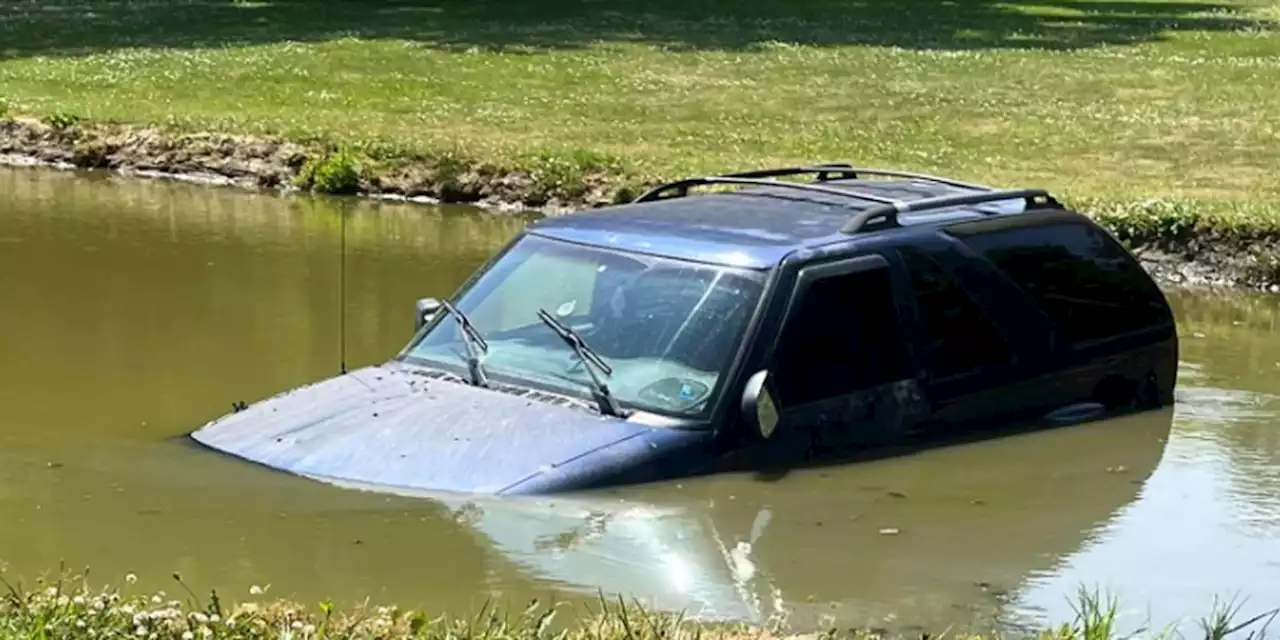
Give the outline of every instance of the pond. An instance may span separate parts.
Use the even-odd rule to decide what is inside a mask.
[[[801,629],[823,622],[898,628],[999,619],[1011,624],[1069,621],[1077,588],[1098,589],[1121,599],[1123,631],[1208,615],[1214,598],[1246,597],[1241,615],[1280,605],[1280,297],[1172,291],[1183,342],[1178,401],[1172,410],[1083,426],[1001,438],[773,478],[733,475],[626,490],[537,509],[449,508],[431,501],[345,490],[285,475],[209,452],[184,435],[232,406],[337,373],[344,351],[348,369],[387,360],[410,338],[414,300],[447,295],[528,220],[470,210],[339,199],[285,198],[173,183],[23,169],[0,171],[0,548],[7,579],[29,583],[44,572],[89,567],[92,580],[119,583],[128,572],[140,577],[136,589],[175,591],[174,570],[199,592],[244,600],[251,585],[270,585],[267,596],[394,604],[434,611],[475,612],[486,600],[521,608],[531,599],[594,603],[598,590],[707,616],[757,620],[781,615]],[[346,212],[345,316],[341,308],[340,212]]]

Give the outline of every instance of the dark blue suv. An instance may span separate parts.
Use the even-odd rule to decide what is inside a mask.
[[[347,486],[393,491],[533,494],[666,479],[729,469],[776,469],[917,436],[964,433],[996,425],[1070,422],[1171,404],[1179,349],[1174,318],[1161,290],[1126,250],[1090,219],[1068,209],[1043,190],[996,188],[919,174],[827,164],[683,180],[655,188],[630,203],[540,220],[528,227],[463,285],[451,301],[421,299],[415,315],[416,336],[395,359],[266,399],[206,425],[192,435],[207,446],[282,470]],[[691,188],[720,187],[714,192],[690,195]]]

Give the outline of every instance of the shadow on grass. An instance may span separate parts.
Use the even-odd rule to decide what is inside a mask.
[[[924,50],[1021,49],[1066,50],[1158,40],[1178,31],[1223,32],[1279,28],[1274,22],[1250,18],[1236,5],[1209,1],[1009,0],[774,0],[354,0],[8,0],[0,5],[0,58],[82,55],[124,47],[202,47],[223,45],[322,41],[344,36],[401,39],[436,48],[531,51],[574,49],[602,42],[644,43],[679,50],[741,50],[781,43],[815,46],[882,45]]]

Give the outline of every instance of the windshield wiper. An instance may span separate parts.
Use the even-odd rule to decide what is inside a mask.
[[[472,384],[476,386],[487,386],[488,382],[487,377],[479,361],[478,350],[487,353],[488,349],[487,343],[471,323],[468,318],[448,301],[441,301],[441,306],[457,320],[463,337],[467,352],[467,362]]]
[[[593,383],[593,395],[602,413],[618,417],[626,417],[626,414],[610,391],[606,383],[600,379],[590,365],[594,365],[608,375],[612,375],[612,369],[598,354],[587,345],[576,332],[561,323],[544,310],[539,309],[538,314],[539,318],[556,332],[558,336],[574,350],[582,361]]]

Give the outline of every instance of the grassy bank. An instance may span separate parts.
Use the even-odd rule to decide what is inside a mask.
[[[1097,214],[1139,245],[1165,241],[1189,256],[1224,244],[1249,250],[1246,276],[1254,282],[1280,281],[1280,260],[1253,245],[1280,240],[1280,120],[1280,7],[1266,0],[1205,0],[1170,2],[1083,0],[958,1],[808,0],[793,1],[559,0],[397,0],[372,4],[355,0],[15,0],[0,7],[0,109],[42,120],[53,158],[84,166],[138,165],[142,147],[154,168],[203,169],[328,191],[378,191],[451,200],[520,200],[532,205],[614,202],[661,178],[830,160],[926,171],[997,184],[1044,186]],[[81,123],[129,124],[94,134]],[[171,144],[175,134],[218,133]]]
[[[690,620],[681,614],[657,613],[617,600],[600,599],[598,606],[578,611],[532,603],[522,610],[506,611],[487,604],[478,611],[460,615],[438,614],[369,604],[342,611],[329,602],[307,605],[267,597],[263,589],[253,585],[248,601],[226,602],[215,591],[202,598],[175,573],[174,592],[139,593],[127,587],[135,578],[126,575],[124,587],[92,588],[84,576],[67,576],[52,582],[39,581],[31,590],[0,578],[0,639],[100,639],[187,640],[221,638],[280,640],[342,639],[349,640],[671,640],[885,640],[895,636],[885,630],[829,628],[801,635],[790,633],[780,625],[765,627],[736,623],[709,623]],[[1001,640],[1012,637],[1043,640],[1171,639],[1175,629],[1119,629],[1116,602],[1082,590],[1077,600],[1075,619],[1068,623],[1014,634],[1000,631],[969,632],[952,629],[921,633],[918,637],[975,640]],[[1236,635],[1246,640],[1267,637],[1268,628],[1280,609],[1241,619],[1239,604],[1215,603],[1212,614],[1198,621],[1196,636],[1216,640]]]

